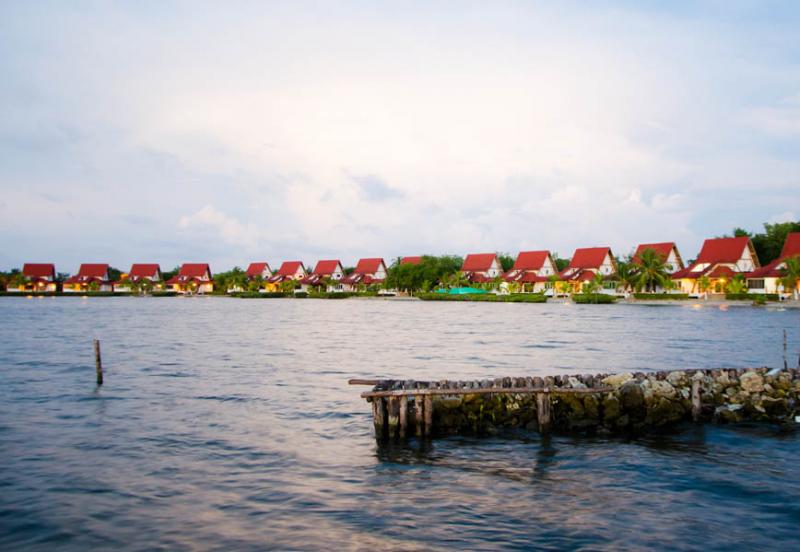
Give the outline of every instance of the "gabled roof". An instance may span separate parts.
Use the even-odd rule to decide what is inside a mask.
[[[312,273],[312,274],[322,276],[327,276],[333,274],[337,269],[337,268],[341,270],[341,264],[339,260],[319,260]]]
[[[800,256],[800,232],[796,232],[788,234],[783,246],[781,254],[780,259],[784,259],[795,256]]]
[[[106,278],[109,266],[108,264],[81,264],[79,271],[77,275],[80,278]]]
[[[267,273],[271,273],[271,270],[267,262],[252,262],[248,267],[246,273],[247,277],[254,278],[258,276],[262,276],[266,269]]]
[[[728,267],[723,265],[719,265],[714,268],[708,275],[709,278],[732,278],[737,274],[732,269]]]
[[[611,256],[611,251],[610,247],[596,247],[592,248],[580,248],[576,249],[568,267],[584,269],[593,268],[595,269],[601,266],[607,256]]]
[[[136,264],[133,264],[128,275],[128,279],[137,280],[141,278],[160,278],[160,268],[159,264],[149,264],[140,263]]]
[[[643,252],[648,249],[651,249],[665,261],[669,258],[670,253],[674,250],[679,266],[672,268],[680,269],[684,266],[683,261],[674,242],[662,242],[660,243],[640,244],[637,248],[632,259],[633,263],[638,264],[640,261],[640,257]]]
[[[461,270],[465,272],[483,272],[489,270],[493,262],[497,260],[497,255],[494,253],[486,253],[484,254],[470,254],[465,258]]]
[[[209,274],[210,276],[210,268],[208,263],[184,263],[179,270],[178,276],[186,278],[199,278]]]
[[[749,273],[746,275],[747,279],[776,278],[782,277],[782,270],[778,268],[782,263],[782,259],[776,259],[770,263]]]
[[[697,259],[695,263],[736,263],[742,256],[750,241],[750,237],[744,236],[742,237],[716,238],[705,240]],[[754,259],[754,263],[757,263],[757,259]]]
[[[364,258],[359,260],[353,272],[355,274],[363,274],[361,275],[373,274],[379,270],[381,266],[385,266],[384,262],[382,258]]]
[[[422,256],[407,256],[401,258],[400,264],[407,264],[418,265],[422,260]]]
[[[540,251],[528,251],[519,253],[511,270],[517,270],[521,271],[530,270],[538,270],[542,268],[545,262],[550,256],[550,252],[545,250]]]
[[[277,274],[281,276],[292,276],[296,274],[300,270],[305,271],[301,261],[284,261],[281,265],[279,269]]]
[[[23,275],[29,278],[46,278],[55,279],[55,264],[35,263],[24,263],[22,271]]]

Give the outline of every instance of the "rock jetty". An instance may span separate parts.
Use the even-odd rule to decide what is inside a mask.
[[[375,380],[373,390],[362,394],[373,406],[376,438],[389,438],[459,434],[491,434],[502,428],[525,428],[530,430],[598,434],[636,433],[659,429],[689,421],[719,423],[754,421],[793,425],[800,411],[800,369],[750,368],[566,376],[499,378],[494,380],[421,382],[411,381]],[[351,383],[368,383],[362,379]]]

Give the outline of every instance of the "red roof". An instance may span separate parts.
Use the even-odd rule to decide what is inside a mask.
[[[77,277],[82,278],[97,278],[104,279],[107,275],[109,264],[81,264]]]
[[[336,268],[341,268],[341,264],[339,260],[320,260],[317,264],[313,271],[313,274],[323,276],[328,276],[334,273],[338,269]]]
[[[737,274],[732,269],[724,265],[715,267],[708,275],[709,278],[731,278]]]
[[[782,271],[777,268],[783,261],[780,259],[776,259],[767,265],[757,269],[747,274],[747,279],[772,278],[778,278],[782,277]]]
[[[497,257],[495,253],[487,253],[485,254],[468,254],[464,261],[461,270],[465,272],[484,272],[489,270],[492,264],[496,259]]]
[[[536,283],[547,282],[549,281],[548,277],[536,275],[534,272],[526,272],[516,279],[516,281],[524,283]]]
[[[29,263],[24,263],[22,271],[23,275],[29,278],[44,278],[55,279],[55,264]]]
[[[252,262],[248,267],[246,273],[247,277],[254,278],[258,276],[262,276],[265,270],[269,271],[269,267],[267,262]]]
[[[781,253],[780,259],[784,259],[790,257],[796,256],[800,256],[800,232],[796,232],[788,234]]]
[[[549,251],[543,250],[545,251],[534,251],[520,252],[511,270],[540,270],[550,255]]]
[[[742,256],[750,241],[750,237],[742,236],[744,237],[722,238],[706,239],[695,263],[736,263]],[[757,265],[757,258],[753,261]]]
[[[608,247],[597,247],[593,248],[582,248],[576,249],[568,267],[573,268],[590,269],[588,268],[598,269],[603,263],[607,255],[611,256],[611,249]]]
[[[400,264],[407,264],[418,265],[422,260],[422,256],[406,256],[401,259]]]
[[[661,242],[663,243],[640,244],[637,248],[631,262],[639,264],[640,260],[640,256],[645,250],[650,249],[662,258],[663,261],[667,261],[671,252],[675,249],[677,258],[680,264],[682,261],[679,255],[677,255],[677,248],[674,242]],[[682,267],[673,267],[677,269]]]
[[[281,266],[278,272],[278,275],[283,276],[292,276],[296,274],[300,270],[304,271],[304,269],[301,261],[284,261]]]
[[[160,278],[160,268],[159,264],[133,264],[127,278],[135,281],[142,278]]]
[[[359,260],[354,270],[354,274],[361,274],[365,275],[369,274],[373,274],[379,270],[384,263],[383,258],[365,258]]]
[[[203,276],[210,275],[210,269],[209,264],[203,263],[184,263],[181,267],[178,274],[179,277],[190,278],[202,278]]]

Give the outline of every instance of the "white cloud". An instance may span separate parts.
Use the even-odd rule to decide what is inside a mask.
[[[235,218],[227,215],[210,205],[207,205],[190,215],[181,216],[178,223],[179,228],[185,231],[187,235],[197,232],[204,239],[223,239],[227,244],[242,246],[251,250],[258,243],[259,233],[257,226],[251,223],[244,224]]]

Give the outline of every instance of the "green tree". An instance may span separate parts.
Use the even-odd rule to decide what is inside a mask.
[[[640,253],[636,266],[636,272],[633,278],[634,287],[639,291],[644,290],[648,292],[653,292],[659,287],[668,289],[671,279],[665,259],[654,250],[649,248]]]
[[[707,294],[707,293],[711,287],[711,281],[706,274],[697,279],[696,284],[699,292],[703,294]]]
[[[800,256],[794,256],[784,260],[784,267],[781,271],[781,283],[785,291],[787,292],[791,291],[794,298],[796,299],[800,298],[800,293],[797,286],[800,285]]]
[[[503,271],[506,272],[510,270],[513,267],[515,260],[510,254],[506,253],[497,253],[498,260],[500,263]]]
[[[92,280],[88,285],[87,287],[88,291],[95,292],[99,291],[100,287],[100,283],[96,280]]]
[[[736,274],[728,283],[725,289],[726,293],[734,294],[740,294],[746,292],[747,288],[746,282],[745,278],[743,274]]]
[[[556,265],[556,269],[560,272],[564,270],[569,266],[570,260],[569,258],[563,259],[558,257],[558,253],[553,253],[553,258]]]
[[[295,280],[287,279],[280,282],[279,287],[282,292],[287,293],[292,293],[300,284]]]
[[[636,278],[636,274],[635,272],[636,266],[629,262],[621,260],[617,260],[617,268],[615,277],[617,284],[617,289],[624,293],[626,293],[635,286]]]

